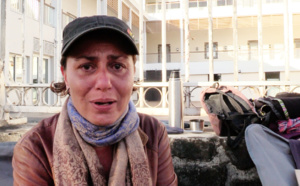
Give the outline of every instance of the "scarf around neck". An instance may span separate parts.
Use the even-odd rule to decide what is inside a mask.
[[[138,128],[139,124],[139,117],[136,111],[136,109],[132,101],[129,101],[127,113],[125,112],[115,123],[108,126],[98,126],[91,123],[79,114],[74,106],[70,97],[67,104],[67,108],[68,114],[72,124],[77,130],[82,138],[88,143],[97,146],[105,146],[114,144],[118,142],[133,132]]]
[[[78,131],[71,122],[68,114],[67,107],[68,99],[63,107],[57,122],[57,124],[54,136],[53,149],[53,179],[56,186],[65,185],[86,186],[90,185],[99,186],[110,186],[131,185],[135,186],[142,185],[153,185],[147,156],[144,150],[144,147],[138,131],[139,130],[135,130],[116,144],[116,148],[108,180],[106,180],[102,173],[103,168],[101,164],[94,148],[81,137]]]

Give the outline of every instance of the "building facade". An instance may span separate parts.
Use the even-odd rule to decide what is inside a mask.
[[[297,81],[300,77],[300,8],[300,0],[147,0],[139,1],[135,0],[5,0],[1,2],[1,26],[0,33],[1,37],[0,52],[4,75],[2,79],[7,87],[17,85],[36,85],[47,86],[53,81],[62,81],[59,62],[63,27],[77,17],[96,15],[108,15],[118,17],[123,20],[131,27],[140,51],[137,64],[136,79],[145,82],[167,82],[171,70],[180,70],[183,82],[242,81]],[[36,93],[32,90],[30,101],[39,99]],[[46,95],[46,102],[54,102],[49,91]],[[145,99],[156,99],[152,92],[150,97]],[[167,91],[162,89],[163,94]]]

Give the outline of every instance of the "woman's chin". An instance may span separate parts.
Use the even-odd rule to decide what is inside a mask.
[[[107,126],[112,124],[118,119],[116,118],[112,118],[111,116],[107,116],[105,117],[94,117],[89,120],[92,124],[99,126]]]

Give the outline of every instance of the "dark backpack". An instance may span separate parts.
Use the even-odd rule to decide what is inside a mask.
[[[216,82],[213,86],[206,89],[201,92],[200,97],[201,106],[205,110],[208,115],[210,122],[215,133],[220,136],[227,136],[227,145],[232,148],[236,148],[241,142],[244,137],[244,132],[247,126],[252,123],[261,123],[260,119],[256,113],[255,109],[251,102],[238,90],[232,87],[228,86],[219,86]],[[236,136],[236,138],[232,140],[231,136]]]

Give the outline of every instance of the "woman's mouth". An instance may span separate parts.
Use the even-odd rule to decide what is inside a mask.
[[[112,101],[108,101],[110,102],[95,102],[95,104],[100,105],[110,105],[114,102]]]

